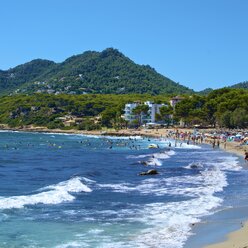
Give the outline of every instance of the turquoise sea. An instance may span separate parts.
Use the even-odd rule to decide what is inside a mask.
[[[105,137],[77,135],[53,134],[0,131],[0,247],[43,247],[52,248],[87,247],[116,248],[120,247],[131,248],[135,247],[174,248],[199,248],[208,242],[218,240],[224,233],[213,231],[222,228],[227,231],[238,227],[239,222],[248,217],[247,206],[248,180],[248,172],[238,157],[218,149],[213,150],[209,145],[188,145],[184,143],[178,144],[175,148],[173,140],[144,138],[140,137]],[[140,172],[150,169],[157,169],[160,174],[149,176],[139,176]],[[148,149],[148,144],[157,144],[159,149]],[[173,144],[169,149],[169,142]]]

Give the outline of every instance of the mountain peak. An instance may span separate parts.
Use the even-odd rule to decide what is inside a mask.
[[[125,57],[118,49],[112,48],[107,48],[101,52],[101,57],[115,56],[118,57]]]
[[[14,91],[20,93],[31,93],[40,92],[61,94],[59,93],[81,94],[90,93],[117,94],[144,93],[153,94],[170,93],[174,94],[189,93],[194,92],[186,87],[181,85],[158,73],[151,67],[147,65],[145,66],[136,64],[117,49],[109,47],[101,52],[91,51],[87,51],[81,54],[72,56],[61,63],[56,64],[52,61],[37,59],[16,67],[12,69],[11,73],[11,77],[6,77],[5,74],[0,72],[0,92],[10,93]],[[9,74],[11,71],[5,71]]]

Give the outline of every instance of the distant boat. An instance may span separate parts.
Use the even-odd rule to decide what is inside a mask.
[[[151,144],[147,147],[150,149],[158,148],[160,147],[156,144]]]

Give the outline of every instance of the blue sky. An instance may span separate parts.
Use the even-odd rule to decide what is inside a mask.
[[[21,0],[3,0],[0,4],[0,69],[4,70],[37,58],[49,59],[57,62],[61,62],[68,57],[89,50],[100,51],[108,47],[115,47],[138,64],[148,64],[164,75],[177,82],[196,90],[201,90],[208,87],[217,88],[248,80],[248,0],[242,0]]]

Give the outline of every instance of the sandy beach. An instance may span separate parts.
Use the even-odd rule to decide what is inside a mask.
[[[204,248],[248,248],[248,222],[244,223],[246,224],[242,224],[242,228],[239,230],[231,233],[227,236],[227,240],[223,242],[207,246]]]

